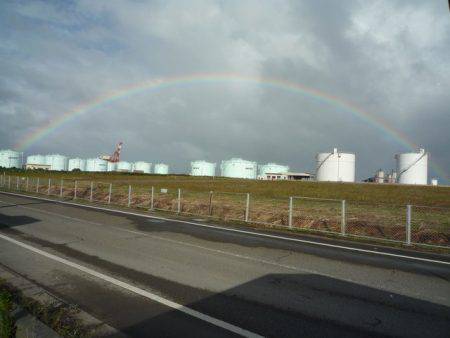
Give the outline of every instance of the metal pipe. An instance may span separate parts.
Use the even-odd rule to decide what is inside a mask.
[[[48,186],[47,195],[50,195],[51,182],[51,178],[49,178],[48,181]]]
[[[129,186],[128,193],[128,207],[132,206],[131,205],[131,193],[132,189],[130,184]]]
[[[249,222],[249,217],[250,201],[250,193],[247,193],[246,196],[246,203],[245,218],[245,222]]]
[[[343,200],[341,202],[341,235],[346,236],[346,202],[347,201]]]
[[[411,222],[412,210],[411,205],[408,204],[407,206],[406,223],[406,245],[411,245]]]
[[[181,189],[178,189],[178,194],[177,209],[177,213],[180,213],[181,211]]]
[[[289,197],[289,212],[288,225],[291,229],[292,228],[293,222],[293,197],[291,197],[293,196]]]

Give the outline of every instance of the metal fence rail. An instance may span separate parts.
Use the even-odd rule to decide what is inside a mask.
[[[160,186],[144,187],[95,181],[54,179],[43,177],[10,176],[3,174],[0,178],[0,189],[40,194],[66,199],[76,200],[153,210],[158,210],[225,220],[231,220],[319,233],[326,233],[342,236],[366,238],[378,240],[399,242],[408,245],[414,244],[450,248],[450,208],[413,205],[401,205],[373,204],[335,199],[315,198],[300,196],[293,196],[286,198],[266,198],[246,193],[237,193],[210,191],[194,191],[178,189],[166,189]]]

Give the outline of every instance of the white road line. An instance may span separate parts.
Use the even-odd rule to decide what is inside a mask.
[[[450,262],[438,260],[412,256],[391,253],[358,248],[334,244],[319,242],[308,240],[268,234],[244,230],[229,228],[213,225],[203,224],[190,221],[181,220],[142,214],[138,213],[112,209],[96,206],[75,203],[73,202],[62,201],[14,193],[1,191],[4,194],[41,200],[62,204],[88,208],[93,209],[128,215],[138,216],[143,218],[156,219],[193,225],[206,228],[246,234],[256,236],[277,239],[300,243],[310,244],[319,246],[335,248],[350,251],[365,253],[382,256],[401,258],[418,261],[441,264],[450,266]]]
[[[127,290],[164,305],[211,324],[242,336],[249,337],[263,337],[260,335],[221,320],[202,313],[185,306],[164,298],[155,294],[124,282],[117,279],[76,263],[44,251],[22,242],[16,240],[10,237],[0,234],[0,238],[33,252],[55,261],[71,267],[78,270]]]

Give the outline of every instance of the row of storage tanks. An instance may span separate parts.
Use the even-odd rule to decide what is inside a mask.
[[[57,154],[50,155],[32,155],[27,157],[27,164],[46,165],[52,170],[62,171],[78,169],[84,171],[104,172],[109,171],[135,172],[150,173],[152,164],[141,161],[133,163],[124,161],[113,163],[97,158],[87,159],[88,160],[77,158],[69,159],[65,156]],[[316,155],[316,181],[355,182],[355,165],[356,159],[355,154],[340,152],[335,148],[332,152],[320,153]],[[397,183],[406,184],[427,184],[428,170],[428,154],[423,148],[416,152],[399,154],[395,156],[397,166],[396,171]],[[256,162],[249,161],[238,158],[232,158],[221,163],[221,177],[256,179],[258,175],[258,166]],[[21,168],[21,153],[10,150],[0,150],[0,167],[11,168]],[[215,176],[217,164],[204,161],[193,161],[191,165],[191,176]],[[259,166],[259,176],[268,173],[287,173],[290,167],[273,163]],[[154,166],[154,174],[169,174],[169,166],[160,162]]]
[[[57,154],[53,154],[51,155],[31,155],[27,157],[27,165],[45,166],[49,166],[48,170],[63,171],[70,171],[77,170],[91,172],[110,172],[114,171],[123,172],[128,172],[151,173],[152,165],[151,163],[140,161],[133,163],[125,161],[121,161],[116,163],[111,162],[98,158],[85,159],[79,158],[75,158],[69,159],[65,156]],[[167,164],[159,163],[154,165],[154,173],[159,174],[169,174],[169,168]]]

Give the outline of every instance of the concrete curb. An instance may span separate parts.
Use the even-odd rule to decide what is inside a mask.
[[[0,266],[0,279],[17,290],[21,292],[23,296],[46,306],[56,309],[63,306],[68,307],[72,306],[68,303],[52,294],[34,282],[18,274],[4,266]],[[60,337],[56,332],[23,309],[19,304],[18,308],[13,312],[14,317],[17,321],[17,337]],[[101,321],[86,312],[78,309],[74,315],[74,319],[78,320],[89,333],[89,336],[102,337],[128,337],[116,329]]]

